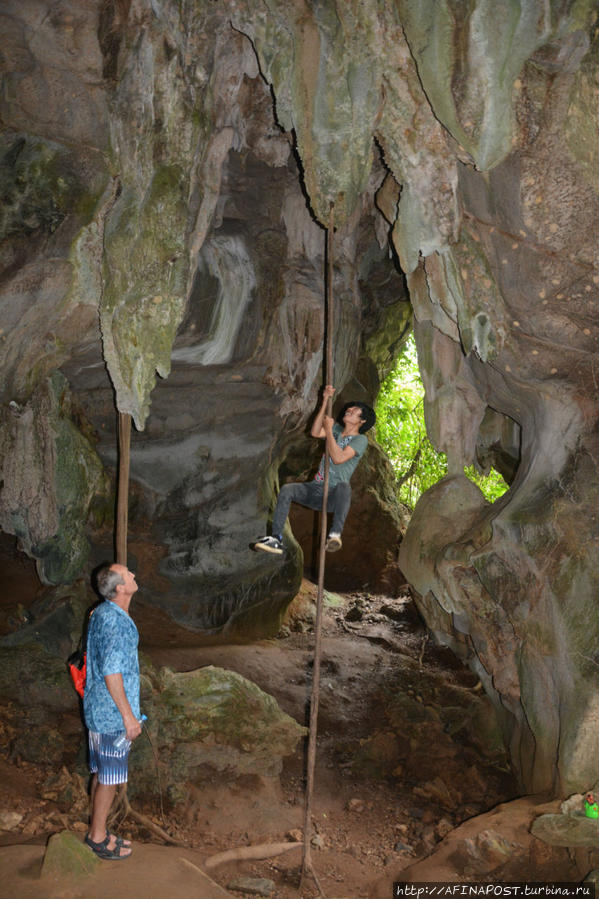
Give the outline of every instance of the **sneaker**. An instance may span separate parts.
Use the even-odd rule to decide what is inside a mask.
[[[327,541],[325,545],[325,551],[330,552],[335,552],[341,549],[342,545],[342,542],[340,534],[331,532],[328,537]]]
[[[284,549],[282,542],[275,537],[271,536],[263,536],[256,541],[253,545],[254,550],[266,552],[273,554],[283,554]]]

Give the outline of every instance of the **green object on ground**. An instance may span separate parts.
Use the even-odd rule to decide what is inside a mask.
[[[94,874],[100,864],[100,860],[82,842],[76,835],[68,831],[63,831],[50,837],[44,857],[41,874],[42,878],[49,877],[75,877]]]

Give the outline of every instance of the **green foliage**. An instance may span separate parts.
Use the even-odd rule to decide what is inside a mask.
[[[500,497],[509,489],[509,485],[505,481],[501,475],[495,469],[491,469],[490,473],[486,476],[479,473],[473,466],[464,469],[465,475],[478,486],[487,500],[493,502]]]
[[[376,434],[377,440],[386,452],[397,475],[399,499],[412,509],[420,495],[448,473],[445,454],[436,452],[426,434],[423,406],[424,390],[420,376],[414,339],[411,335],[394,369],[381,385],[376,410],[377,415]],[[494,469],[487,477],[480,475],[472,466],[464,471],[468,477],[477,484],[487,499],[492,502],[504,493],[509,487]]]

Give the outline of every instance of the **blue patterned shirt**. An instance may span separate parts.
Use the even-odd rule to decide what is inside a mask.
[[[128,614],[111,600],[106,600],[94,610],[89,623],[87,638],[87,664],[86,681],[83,705],[86,725],[91,731],[106,734],[124,731],[123,719],[106,686],[105,675],[118,673],[122,674],[125,691],[134,716],[140,719],[139,692],[140,688],[138,650],[138,629]]]

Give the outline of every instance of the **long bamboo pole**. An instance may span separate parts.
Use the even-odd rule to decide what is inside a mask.
[[[116,560],[118,564],[127,565],[128,504],[130,459],[131,419],[130,414],[118,412],[118,484],[115,544],[116,552]]]
[[[323,496],[320,529],[319,569],[315,629],[314,659],[312,673],[312,687],[310,705],[309,734],[307,760],[307,772],[303,831],[304,847],[303,852],[302,879],[309,874],[315,881],[321,894],[323,893],[312,865],[311,850],[312,823],[311,816],[314,787],[319,699],[321,658],[322,652],[322,627],[325,565],[326,553],[325,548],[327,537],[327,507],[329,484],[330,456],[325,442]],[[331,204],[327,237],[327,290],[326,343],[324,384],[333,384],[333,255],[332,249],[334,224],[333,204]],[[327,416],[332,416],[333,399],[329,396],[327,404]]]

